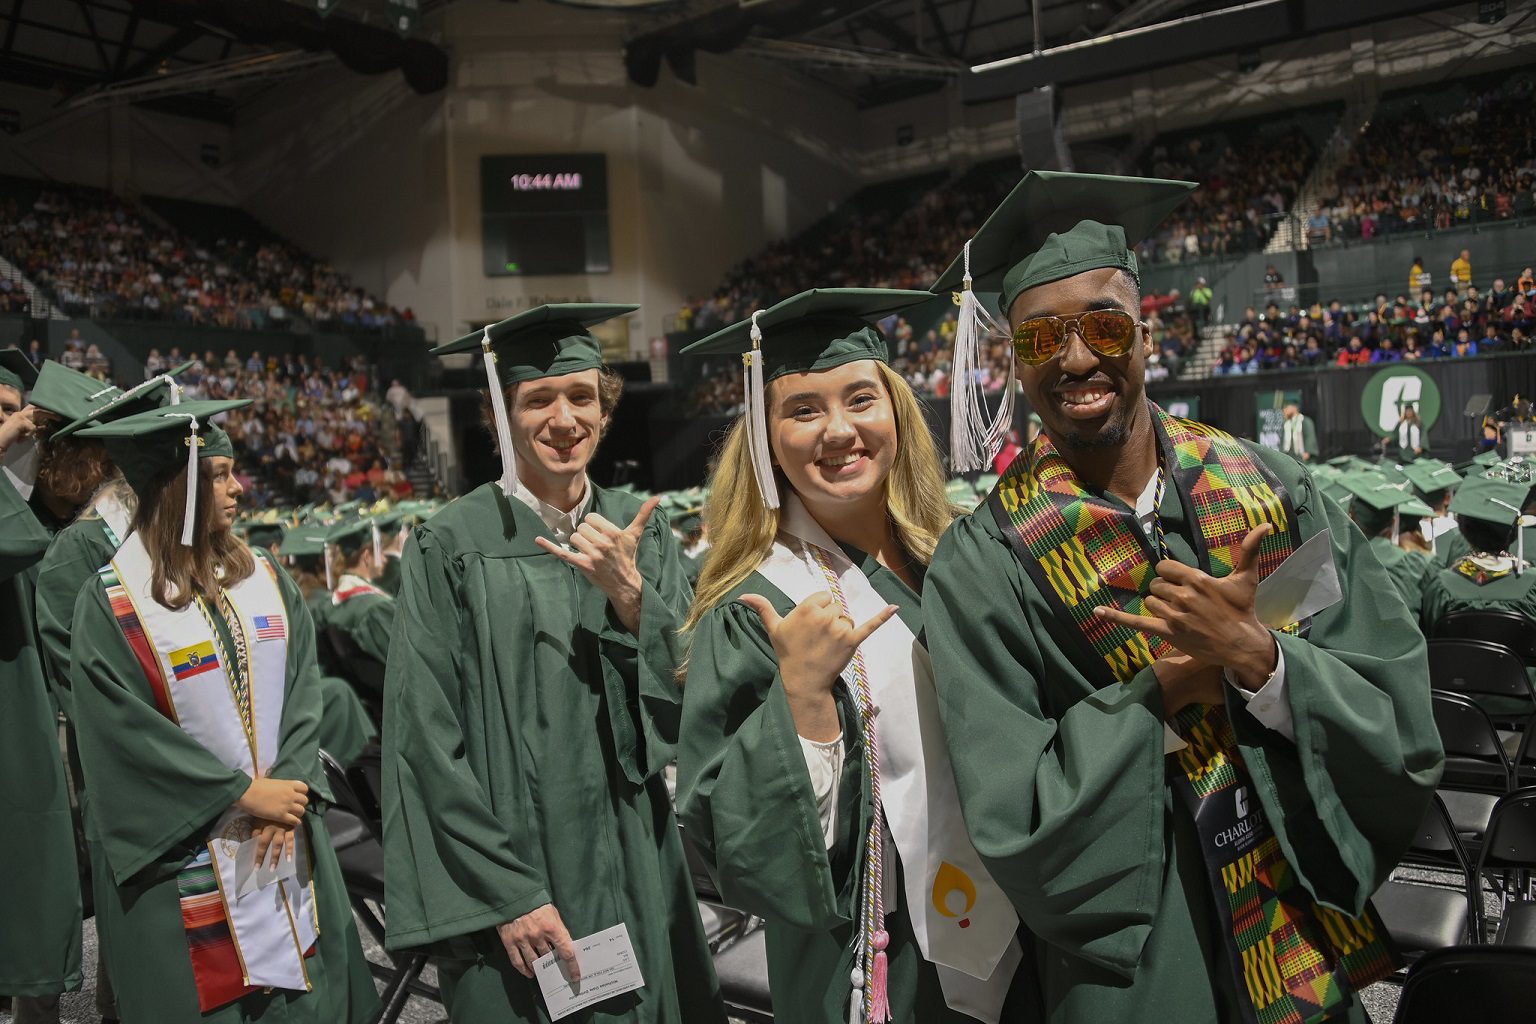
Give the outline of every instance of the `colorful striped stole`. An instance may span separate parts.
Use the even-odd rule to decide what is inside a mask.
[[[1191,705],[1169,722],[1188,746],[1169,762],[1169,777],[1195,819],[1245,1019],[1253,1024],[1312,1024],[1341,1016],[1353,1003],[1354,992],[1390,974],[1396,965],[1373,907],[1355,919],[1318,904],[1300,883],[1259,806],[1224,706]],[[1161,637],[1123,627],[1093,614],[1103,604],[1140,616],[1160,556],[1129,508],[1090,493],[1044,433],[1009,468],[988,502],[1012,549],[1059,618],[1076,626],[1073,661],[1099,687],[1126,681],[1174,649]],[[1242,540],[1262,522],[1275,526],[1259,547],[1259,577],[1268,577],[1299,545],[1297,518],[1282,485],[1239,442],[1216,428],[1170,416],[1151,405],[1163,472],[1177,491],[1195,531],[1194,544],[1201,571],[1220,578],[1234,570]]]

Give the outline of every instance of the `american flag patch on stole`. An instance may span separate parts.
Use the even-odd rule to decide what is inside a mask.
[[[254,617],[255,634],[257,641],[280,639],[285,638],[285,628],[283,616],[279,614]]]

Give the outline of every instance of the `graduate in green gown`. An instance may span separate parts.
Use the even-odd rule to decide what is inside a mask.
[[[400,559],[408,532],[407,521],[414,522],[415,517],[399,510],[374,517],[380,535],[382,562],[373,581],[374,585],[391,597],[398,596],[400,585]]]
[[[1524,546],[1521,534],[1529,541],[1529,516],[1521,516],[1533,494],[1529,483],[1479,477],[1469,478],[1458,490],[1449,507],[1458,520],[1459,534],[1468,544],[1468,552],[1443,569],[1430,573],[1423,582],[1422,621],[1425,633],[1431,635],[1443,616],[1455,611],[1501,609],[1519,611],[1536,621],[1536,572],[1531,572],[1529,561],[1536,553]],[[1529,710],[1529,700],[1478,694],[1477,701],[1496,718],[1519,715]],[[1531,680],[1536,686],[1536,669],[1526,669]]]
[[[21,352],[9,348],[0,353],[0,555],[0,821],[5,822],[6,840],[0,847],[0,996],[14,997],[16,1018],[29,1022],[57,1020],[57,995],[80,987],[81,905],[74,830],[55,708],[49,696],[36,621],[34,595],[38,569],[52,535],[48,520],[21,492],[35,485],[21,457],[33,448],[41,412],[24,401],[36,382],[37,374]],[[42,500],[35,488],[28,497]]]
[[[553,950],[568,971],[580,971],[571,941],[624,924],[643,976],[644,987],[595,1003],[590,1020],[702,1024],[723,1021],[723,1007],[662,771],[672,759],[681,712],[676,631],[691,597],[669,527],[651,502],[600,488],[585,473],[621,391],[622,380],[602,367],[601,346],[587,329],[637,307],[568,304],[539,307],[439,348],[441,352],[484,350],[503,476],[460,498],[415,531],[406,546],[387,677],[383,767],[388,946],[430,946],[436,956],[445,1000],[454,1024],[549,1020],[532,961]]]
[[[340,630],[354,643],[360,653],[384,665],[387,659],[395,613],[395,600],[373,583],[378,569],[377,529],[371,519],[360,519],[332,526],[327,534],[327,544],[332,548],[331,561],[335,584],[331,592],[331,609],[328,616],[328,627]]]
[[[1342,482],[1351,494],[1350,517],[1367,537],[1369,544],[1412,616],[1418,618],[1425,577],[1433,570],[1434,564],[1427,555],[1408,550],[1399,545],[1397,535],[1403,521],[1411,517],[1416,520],[1431,513],[1429,507],[1418,500],[1405,480],[1396,484],[1381,472],[1359,472],[1345,475]]]
[[[958,520],[941,541],[924,583],[923,614],[960,797],[975,846],[1035,937],[1040,984],[1050,1021],[1204,1021],[1368,1019],[1357,990],[1393,969],[1368,901],[1407,847],[1442,770],[1443,755],[1431,712],[1425,642],[1364,537],[1293,459],[1157,410],[1145,397],[1142,371],[1152,343],[1140,313],[1136,244],[1194,187],[1191,183],[1032,171],[981,228],[967,253],[977,289],[998,289],[1024,395],[1045,426],[977,511]],[[1267,601],[1260,621],[1255,588],[1304,542],[1325,532],[1342,599],[1312,585]],[[941,293],[963,285],[960,259],[934,285]]]
[[[102,438],[139,500],[129,536],[77,598],[70,658],[75,713],[92,827],[96,911],[113,940],[105,950],[124,1022],[363,1022],[376,1013],[377,999],[321,813],[327,791],[316,751],[321,712],[312,628],[296,587],[269,555],[254,553],[230,531],[241,494],[229,439],[209,418],[249,402],[191,402],[85,428],[78,436]],[[239,865],[271,858],[299,874],[240,887]]]
[[[766,385],[726,436],[705,516],[712,528],[712,553],[687,624],[690,640],[678,774],[679,813],[729,905],[766,919],[769,982],[776,1019],[807,1023],[864,1019],[935,1022],[1035,1020],[1038,1001],[1006,896],[989,880],[977,898],[994,903],[985,921],[980,907],[930,909],[959,863],[981,872],[959,816],[920,635],[922,578],[934,547],[956,511],[947,498],[938,452],[909,385],[888,367],[886,339],[865,321],[929,298],[924,292],[828,288],[799,295],[691,346],[690,353],[733,354],[752,350],[758,330]],[[754,435],[766,439],[767,450],[756,453]],[[877,721],[862,708],[881,706]]]

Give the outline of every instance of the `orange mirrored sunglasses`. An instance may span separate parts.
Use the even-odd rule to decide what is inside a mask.
[[[1131,352],[1136,341],[1138,320],[1130,314],[1120,310],[1108,309],[1089,311],[1065,317],[1051,316],[1036,317],[1021,322],[1013,331],[1014,349],[1019,360],[1032,366],[1047,362],[1064,348],[1068,337],[1075,330],[1090,348],[1099,354],[1110,357],[1123,356]]]

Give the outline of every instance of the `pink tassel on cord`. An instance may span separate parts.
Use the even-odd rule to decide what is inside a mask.
[[[870,982],[870,1020],[876,1024],[884,1024],[892,1019],[887,988],[888,976],[888,961],[886,951],[889,939],[888,935],[883,929],[875,932],[874,941],[875,954]]]

